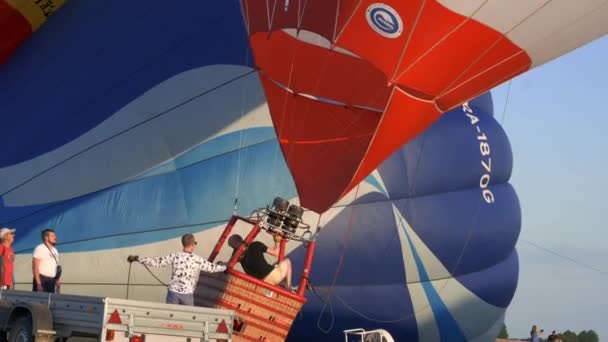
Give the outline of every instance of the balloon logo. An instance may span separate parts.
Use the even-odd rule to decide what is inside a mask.
[[[397,38],[402,34],[403,26],[401,18],[393,8],[387,5],[376,3],[368,7],[367,11],[367,20],[371,28],[379,34],[387,38]]]

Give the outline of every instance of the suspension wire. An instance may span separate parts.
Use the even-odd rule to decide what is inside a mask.
[[[126,297],[127,301],[129,299],[131,274],[132,264],[132,262],[129,262],[128,272],[128,276],[126,286]],[[149,269],[147,265],[142,264],[143,267],[147,270],[150,275],[156,279],[158,283],[166,287],[169,286],[166,284],[161,280]],[[110,285],[114,285],[112,284],[107,284]]]
[[[328,334],[332,330],[335,323],[335,315],[334,311],[333,306],[329,298],[325,299],[319,294],[314,285],[309,278],[306,283],[310,286],[309,287],[315,296],[324,304],[321,312],[318,317],[317,322],[317,329],[318,329],[325,334]],[[323,329],[321,326],[321,320],[323,316],[324,310],[327,307],[329,307],[331,321],[328,329]]]
[[[162,285],[167,287],[168,285],[161,280],[149,269],[147,265],[142,264],[147,271]]]
[[[127,283],[126,288],[126,298],[128,301],[129,297],[129,293],[130,285],[131,274],[132,262],[129,262],[128,273]]]
[[[509,101],[511,89],[512,82],[512,78],[508,83],[508,85],[505,103],[504,105],[500,123],[501,126],[503,126],[504,121],[506,117],[507,109]]]
[[[326,300],[322,301],[324,304],[319,316],[317,327],[326,334],[330,332],[333,327],[335,320],[332,304],[330,298],[331,297],[339,269],[338,267],[335,274],[327,295]],[[355,309],[342,298],[336,294],[337,299],[345,308],[364,319],[372,322],[381,323],[395,323],[409,319],[417,313],[430,309],[430,303],[414,312],[405,315],[394,320],[386,320],[376,319],[368,316]],[[475,209],[470,228],[459,256],[452,270],[447,270],[452,274],[458,268],[466,250],[466,248],[470,241],[475,227],[477,226],[480,213],[484,202],[480,198]],[[416,167],[414,171],[414,175],[408,191],[408,197],[406,201],[411,199],[415,194],[416,181],[428,135],[425,131],[422,135],[421,147],[416,162]],[[331,314],[331,324],[329,329],[321,329],[319,322],[327,307],[329,307]],[[346,243],[352,227],[352,217],[353,212],[352,210],[350,216],[344,243],[340,258],[339,267],[341,267],[341,263],[345,253]],[[444,290],[451,278],[445,278],[441,279],[434,279],[431,281],[437,281],[442,280],[443,284],[437,289],[438,293]],[[356,189],[358,193],[359,188]]]
[[[568,261],[581,267],[598,273],[604,275],[608,275],[608,271],[603,270],[582,262],[577,260],[573,258],[557,252],[528,240],[521,238],[517,241],[523,242],[538,249],[547,253],[563,259]]]
[[[185,100],[146,119],[109,136],[61,160],[55,163],[41,171],[34,174],[28,178],[13,186],[9,189],[2,192],[0,196],[4,196],[29,183],[41,176],[75,158],[115,138],[144,125],[154,120],[164,116],[172,111],[185,105],[214,91],[230,85],[230,84],[255,73],[255,69],[236,76],[229,80],[194,95]]]
[[[244,129],[239,129],[239,141],[237,163],[236,177],[233,210],[233,214],[236,215],[238,210],[239,189],[240,185],[240,180],[241,176],[240,173],[243,154]],[[239,118],[242,121],[246,114],[245,102],[246,98],[245,83],[241,81],[240,85],[241,95],[241,114]],[[249,57],[249,48],[245,48],[244,64],[247,65]]]
[[[343,244],[331,285],[328,289],[326,300],[323,301],[324,304],[322,309],[319,314],[317,321],[317,327],[322,333],[328,334],[333,328],[335,321],[335,317],[332,304],[331,303],[331,297],[340,272],[346,251],[347,246],[350,238],[350,234],[352,229],[354,213],[356,208],[353,206],[351,208],[346,232],[343,240]],[[330,312],[331,322],[328,329],[323,329],[320,325],[321,319],[326,310],[329,305]],[[360,187],[360,182],[355,191],[355,196],[352,202],[356,201]]]
[[[320,312],[317,321],[317,328],[322,332],[326,334],[330,333],[335,323],[335,315],[331,298],[337,277],[339,273],[345,253],[346,246],[349,238],[352,225],[352,219],[354,215],[355,206],[351,206],[351,210],[343,243],[343,247],[340,255],[339,262],[334,275],[331,286],[328,289],[326,298],[324,299],[320,296],[309,278],[308,282],[313,292],[323,304],[322,310]],[[410,198],[415,189],[415,179],[417,178],[418,168],[425,145],[427,134],[423,132],[423,140],[416,164],[416,168],[414,172],[413,182],[408,191]],[[350,311],[363,318],[364,319],[375,322],[382,322],[384,321],[374,319],[364,315],[350,306],[338,295],[335,297]],[[327,308],[329,308],[331,321],[328,329],[323,329],[320,325],[321,320]],[[390,322],[399,322],[410,318],[416,313],[410,313],[405,316]],[[356,200],[360,186],[360,183],[357,187],[353,202]]]

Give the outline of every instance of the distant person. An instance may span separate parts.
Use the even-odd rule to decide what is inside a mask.
[[[182,251],[172,253],[168,255],[159,258],[149,257],[140,257],[136,255],[131,255],[126,259],[130,262],[136,261],[148,266],[159,268],[170,265],[172,268],[172,274],[171,279],[168,285],[168,290],[165,303],[172,304],[189,305],[194,306],[194,291],[199,278],[200,271],[213,273],[226,271],[226,266],[212,263],[197,255],[192,253],[197,243],[193,234],[186,234],[182,236],[181,241],[183,247]]]
[[[533,342],[539,342],[539,335],[542,335],[544,331],[544,330],[541,329],[541,330],[537,332],[537,326],[535,325],[533,325],[531,329],[530,336],[530,341]]]
[[[284,279],[286,283],[286,288],[292,290],[291,283],[292,270],[291,261],[287,258],[274,265],[269,264],[264,257],[264,253],[277,257],[279,256],[280,248],[279,244],[282,238],[279,234],[274,236],[275,246],[270,248],[261,242],[255,241],[251,243],[241,257],[240,262],[246,274],[262,280],[273,285],[279,285]],[[239,246],[245,242],[240,235],[234,234],[229,239],[228,244],[236,251]]]
[[[0,238],[1,242],[0,247],[0,289],[14,289],[15,284],[14,279],[14,262],[15,256],[14,251],[11,246],[14,241],[14,235],[16,230],[8,228],[2,228],[0,231]]]
[[[57,242],[56,234],[53,229],[46,229],[41,232],[42,245],[41,243],[34,249],[32,262],[33,278],[33,291],[53,293],[60,292],[61,282],[60,284],[60,279],[62,271],[59,261],[59,254],[55,246]]]
[[[547,337],[547,341],[551,342],[555,342],[556,341],[558,336],[556,335],[556,331],[552,331],[552,333]]]

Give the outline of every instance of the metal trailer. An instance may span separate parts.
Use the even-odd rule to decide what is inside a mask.
[[[232,341],[233,323],[237,318],[232,310],[186,306],[102,297],[96,297],[7,290],[1,290],[0,295],[0,341],[21,342],[34,342],[65,341],[69,338],[78,337],[92,338],[98,341],[133,342],[173,342]]]

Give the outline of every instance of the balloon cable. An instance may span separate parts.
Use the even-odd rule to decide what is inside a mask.
[[[503,112],[501,118],[500,125],[502,126],[504,122],[506,116],[508,104],[509,102],[511,88],[512,82],[512,78],[508,83],[507,93],[506,96],[505,103],[503,108]]]
[[[547,253],[558,257],[571,262],[581,267],[604,275],[608,275],[608,271],[603,270],[590,265],[579,261],[573,258],[556,252],[551,249],[544,247],[526,239],[520,238],[519,237],[519,241],[526,243],[538,249]]]
[[[132,262],[129,262],[128,273],[128,277],[126,287],[127,287],[126,292],[126,299],[128,300],[129,298],[130,288],[131,270],[132,266]],[[168,286],[168,285],[158,278],[146,265],[142,264],[142,265],[158,282],[159,283],[166,287]]]
[[[129,297],[129,292],[130,284],[131,272],[132,264],[133,263],[129,262],[128,272],[128,276],[126,290],[126,298],[128,301]]]
[[[329,298],[324,299],[318,292],[309,277],[307,282],[313,294],[324,304],[321,312],[318,317],[317,322],[317,328],[326,335],[332,330],[335,323],[335,315],[331,301]],[[328,330],[321,327],[321,320],[323,316],[324,310],[329,306],[330,314],[330,319],[331,319]]]
[[[239,129],[239,141],[237,163],[235,188],[234,201],[233,214],[236,215],[238,210],[238,204],[240,181],[240,173],[242,160],[243,150],[244,133],[244,129]],[[239,120],[242,121],[246,115],[246,110],[245,106],[246,98],[246,91],[244,82],[240,82],[240,93],[241,112]],[[245,49],[245,66],[248,62],[249,58],[249,49]]]
[[[168,285],[161,280],[149,269],[147,265],[142,264],[147,271],[161,284],[164,286],[168,287]]]
[[[323,307],[320,313],[317,323],[318,329],[325,333],[329,333],[333,327],[334,321],[334,313],[330,298],[336,283],[337,277],[341,267],[345,253],[347,244],[352,226],[354,207],[352,207],[342,249],[340,257],[333,281],[328,289],[327,299],[323,303]],[[480,199],[472,216],[471,227],[468,232],[464,245],[454,267],[449,274],[453,274],[462,260],[465,251],[471,239],[475,227],[480,223],[478,221],[483,203]],[[348,304],[339,295],[335,295],[346,309],[366,320],[371,322],[382,323],[395,323],[411,318],[415,313],[410,313],[397,319],[391,320],[385,320],[375,319],[364,314],[358,311]],[[424,151],[428,134],[423,133],[422,138],[422,142],[417,160],[413,179],[408,190],[408,200],[416,195],[416,181],[423,152]],[[329,329],[325,330],[320,327],[320,320],[328,306],[330,310],[332,321]],[[448,277],[438,291],[442,291],[447,285],[450,280]],[[423,308],[417,309],[417,313],[430,308],[430,303]],[[355,195],[356,200],[360,184]]]
[[[127,284],[126,297],[127,301],[129,298],[130,282],[131,276],[131,272],[132,264],[133,263],[129,262],[128,275]],[[155,275],[146,265],[142,264],[142,265],[158,282],[164,286],[169,286],[166,284]]]
[[[317,322],[317,328],[327,335],[333,328],[335,320],[333,309],[331,302],[331,297],[341,269],[349,239],[353,224],[353,219],[355,210],[355,206],[351,206],[351,209],[341,251],[331,285],[328,289],[327,296],[322,309],[319,314]],[[324,329],[320,327],[320,321],[325,311],[328,306],[329,306],[331,314],[331,323],[329,329]],[[360,183],[356,188],[355,195],[353,201],[356,201],[360,187]]]

